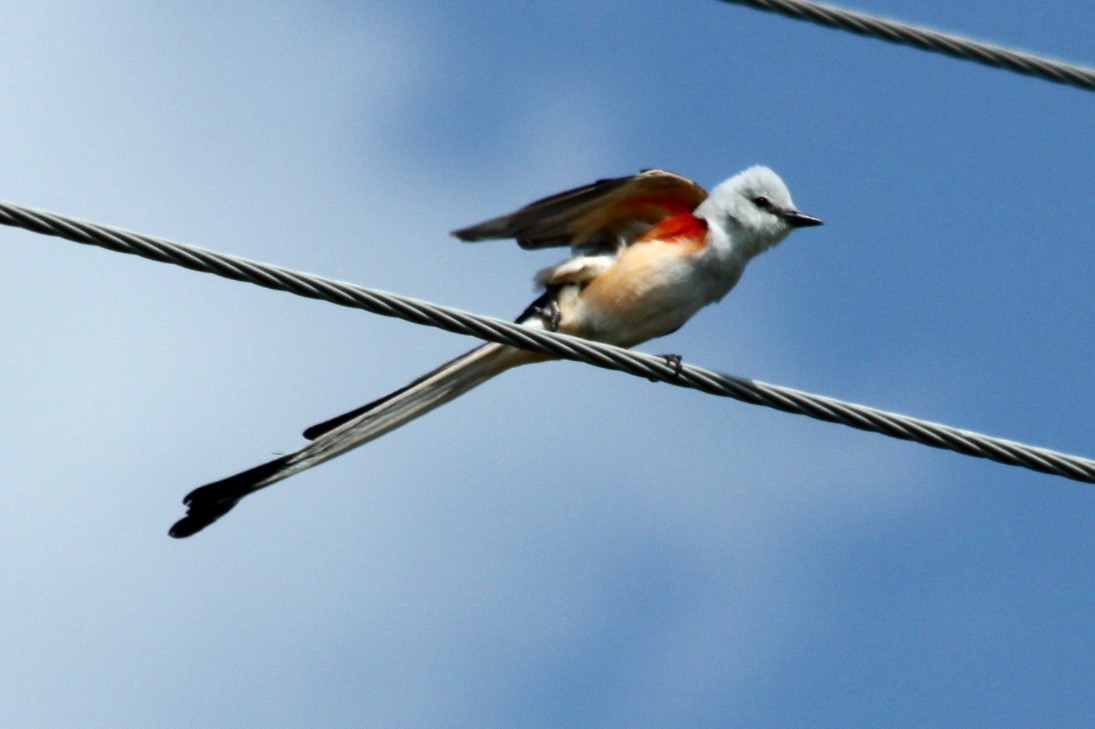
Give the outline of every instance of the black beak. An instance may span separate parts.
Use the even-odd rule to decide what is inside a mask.
[[[780,215],[787,223],[793,227],[806,227],[822,225],[823,221],[817,218],[805,214],[799,211],[792,209],[781,211]]]

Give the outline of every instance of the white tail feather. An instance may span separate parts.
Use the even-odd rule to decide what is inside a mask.
[[[350,413],[309,429],[306,433],[316,433],[314,440],[300,449],[248,470],[198,488],[183,498],[189,513],[172,527],[170,534],[176,537],[190,536],[215,521],[245,496],[364,444],[450,401],[506,370],[518,365],[543,359],[543,355],[537,355],[497,343],[487,343],[445,364],[392,394]]]

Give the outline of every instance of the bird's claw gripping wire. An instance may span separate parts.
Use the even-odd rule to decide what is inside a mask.
[[[677,380],[683,371],[683,362],[681,354],[663,354],[665,355],[660,355],[673,370],[672,376],[669,381]],[[655,378],[647,378],[651,381],[656,382],[660,380]]]

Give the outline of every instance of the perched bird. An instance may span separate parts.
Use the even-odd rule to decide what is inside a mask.
[[[452,232],[461,241],[514,238],[526,250],[570,245],[574,256],[537,274],[544,292],[517,320],[520,324],[627,347],[674,332],[706,305],[719,301],[737,283],[749,259],[783,240],[795,228],[822,224],[820,220],[796,210],[784,181],[769,168],[755,165],[720,184],[709,194],[695,182],[664,170],[646,170],[636,175],[602,180],[539,200],[512,213]],[[245,496],[366,443],[455,398],[511,367],[548,360],[551,356],[488,342],[445,364],[384,397],[303,431],[310,444],[250,469],[191,491],[184,500],[189,512],[170,529],[171,537],[188,537],[217,520]]]

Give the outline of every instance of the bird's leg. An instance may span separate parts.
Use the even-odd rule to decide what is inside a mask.
[[[538,319],[550,331],[558,331],[561,323],[561,312],[558,301],[560,287],[549,285],[543,294],[529,305],[516,320],[519,323],[527,323],[534,318]]]
[[[545,305],[534,307],[533,312],[543,320],[550,331],[557,332],[561,321],[561,313],[557,302],[554,298],[549,300]]]

